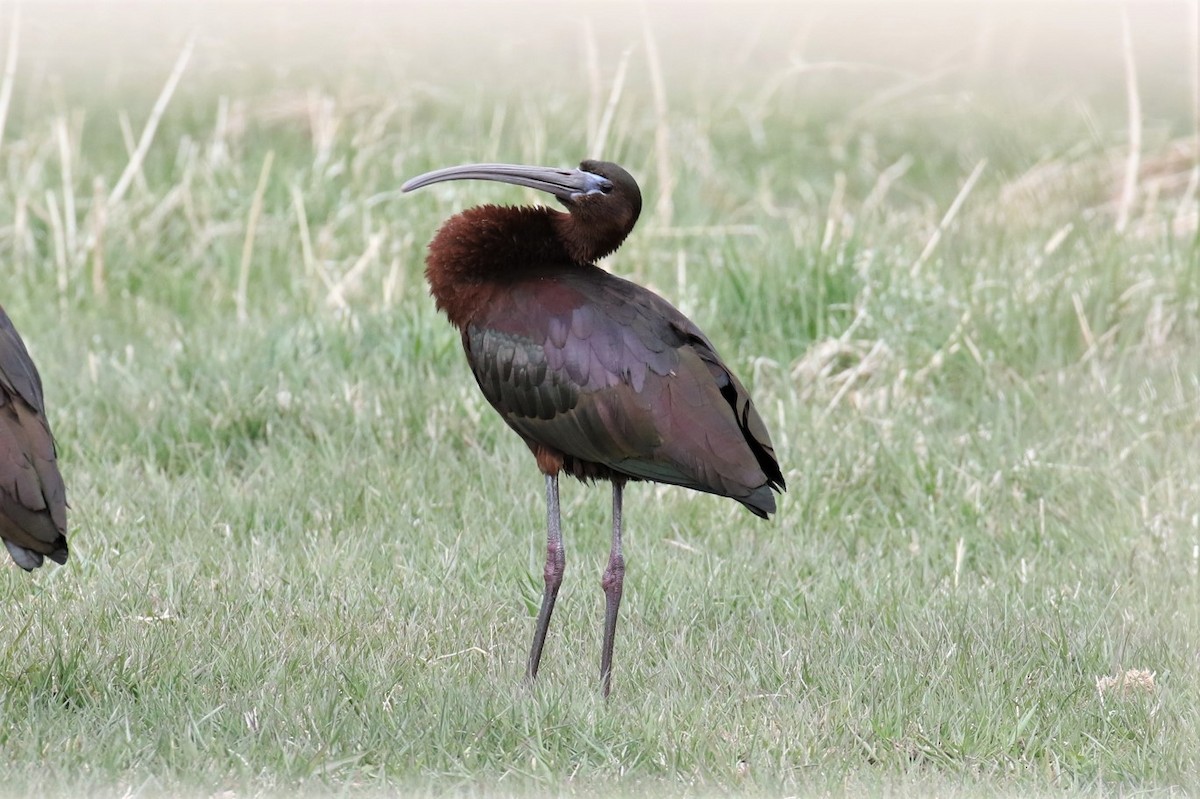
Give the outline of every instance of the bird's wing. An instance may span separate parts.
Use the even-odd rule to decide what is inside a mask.
[[[23,342],[4,309],[0,306],[0,390],[10,396],[19,397],[30,407],[38,413],[44,413],[43,389],[38,372]]]
[[[0,307],[0,534],[15,561],[27,570],[41,565],[44,555],[62,564],[67,560],[65,487],[57,465],[55,445],[44,412],[40,377],[22,341],[5,313]]]
[[[681,485],[738,499],[761,516],[776,509],[771,489],[784,487],[768,434],[745,389],[721,361],[708,339],[689,319],[653,292],[594,268],[515,283],[464,329],[463,344],[483,394],[509,424],[529,442],[551,447],[578,461],[599,464],[625,476]]]

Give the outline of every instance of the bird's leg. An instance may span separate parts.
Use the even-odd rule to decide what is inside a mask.
[[[603,694],[606,698],[610,694],[612,658],[615,630],[622,593],[625,568],[621,545],[622,527],[622,507],[623,481],[613,480],[613,525],[611,546],[608,564],[602,578],[602,586],[606,595],[606,607],[601,659],[601,679]]]
[[[545,587],[527,667],[527,679],[531,681],[536,679],[546,635],[565,567],[565,553],[561,531],[558,479],[556,474],[546,474],[547,515],[547,555],[544,570]]]

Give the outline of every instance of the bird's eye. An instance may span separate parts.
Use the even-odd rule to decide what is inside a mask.
[[[600,190],[603,194],[607,195],[612,193],[613,188],[613,184],[611,182],[606,180],[600,184]]]

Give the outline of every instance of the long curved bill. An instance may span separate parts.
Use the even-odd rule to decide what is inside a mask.
[[[410,179],[401,186],[401,192],[409,192],[434,183],[453,180],[486,180],[519,185],[550,193],[562,201],[567,202],[578,196],[594,192],[606,193],[612,190],[612,183],[607,178],[579,169],[558,169],[546,167],[504,164],[471,164],[435,170]]]

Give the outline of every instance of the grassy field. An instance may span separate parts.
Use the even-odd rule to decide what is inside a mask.
[[[0,297],[40,366],[69,494],[71,562],[33,574],[0,567],[0,794],[9,795],[931,795],[1113,795],[1200,792],[1200,269],[1189,8],[1134,4],[1125,48],[1119,6],[1066,5],[1030,20],[1027,6],[702,6],[474,5],[454,18],[425,6],[25,5],[14,40],[10,5],[0,26],[11,89],[0,146]],[[611,701],[596,692],[609,490],[563,484],[568,570],[537,687],[520,680],[542,583],[543,483],[527,451],[478,395],[451,327],[435,313],[422,276],[424,246],[444,217],[472,203],[533,201],[530,191],[459,182],[399,196],[402,180],[434,166],[492,160],[569,166],[592,154],[622,162],[641,182],[647,205],[638,229],[607,266],[659,290],[700,324],[755,393],[790,484],[776,520],[763,524],[731,501],[642,484],[626,492],[628,574]],[[1136,114],[1130,120],[1126,59],[1137,67]]]

